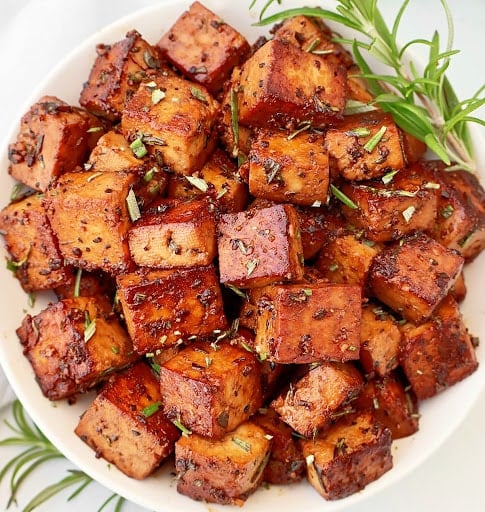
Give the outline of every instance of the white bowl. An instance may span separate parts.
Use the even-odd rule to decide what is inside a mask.
[[[26,312],[34,313],[45,307],[48,297],[38,295],[34,309],[28,305],[28,298],[3,264],[0,269],[0,298],[2,305],[0,309],[0,362],[15,392],[33,419],[54,444],[77,466],[102,484],[130,500],[147,508],[159,512],[178,510],[200,512],[207,511],[207,506],[178,494],[168,466],[142,482],[130,479],[101,459],[96,459],[92,451],[72,433],[80,415],[89,405],[92,395],[85,396],[72,405],[63,402],[53,403],[44,398],[36,382],[30,365],[24,357],[15,332]],[[304,503],[307,511],[335,511],[349,507],[391,485],[395,485],[434,452],[464,419],[480,394],[485,381],[485,365],[481,364],[473,375],[439,395],[422,403],[420,407],[421,416],[419,433],[393,444],[394,468],[364,490],[340,501],[326,502],[306,482],[286,487],[273,486],[268,490],[260,490],[248,499],[244,509],[248,511],[260,511],[269,507],[284,511],[298,509]],[[136,28],[150,42],[155,43],[188,5],[189,1],[170,0],[135,13],[107,27],[87,40],[54,69],[26,102],[26,107],[45,94],[55,95],[68,102],[77,103],[82,83],[86,80],[95,56],[94,46],[100,42],[109,43],[121,39],[129,29]],[[485,310],[482,300],[485,283],[485,257],[483,254],[466,269],[468,295],[462,307],[465,322],[473,334],[485,340]],[[228,4],[225,0],[205,0],[205,4],[248,37],[250,42],[267,30],[249,26],[255,19],[255,13],[249,14],[246,2]],[[7,141],[0,149],[0,205],[7,205],[13,182],[7,174]],[[477,348],[478,360],[485,360],[485,343]],[[13,140],[19,128],[16,123],[7,140]],[[286,1],[284,5],[304,5],[306,2]],[[210,505],[210,510],[227,510],[227,507]],[[483,153],[479,155],[481,162],[485,160]],[[476,143],[477,148],[484,145]]]

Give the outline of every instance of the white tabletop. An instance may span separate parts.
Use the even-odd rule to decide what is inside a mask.
[[[2,0],[0,23],[0,139],[4,138],[8,129],[17,119],[37,81],[43,77],[49,69],[81,41],[99,28],[136,9],[157,3],[152,0]],[[372,512],[391,509],[395,512],[438,510],[442,512],[483,512],[485,505],[484,479],[485,469],[485,390],[466,420],[441,448],[413,473],[397,484],[351,508],[353,512]],[[455,46],[463,51],[454,60],[453,67],[448,74],[460,97],[469,97],[479,85],[485,83],[485,67],[483,63],[485,12],[482,0],[448,0],[455,22]],[[439,7],[439,0],[416,0],[412,3],[409,20],[402,28],[402,38],[406,40],[419,35],[430,35],[433,28],[444,28],[444,20]],[[39,512],[57,510],[69,512],[96,510],[111,492],[94,483],[73,501],[66,503],[66,492],[38,508]],[[33,495],[48,485],[61,479],[73,465],[66,461],[57,461],[44,466],[21,490],[17,498],[18,508],[14,506],[11,510],[21,510]],[[11,418],[10,404],[0,408],[0,440],[11,434],[2,420]],[[13,397],[0,371],[0,405]],[[9,494],[8,478],[0,486],[0,510],[5,510]],[[13,448],[1,448],[0,467],[19,451]],[[386,16],[393,13],[397,2],[380,1],[380,6]],[[141,508],[133,504],[125,504],[123,512],[143,512]],[[319,5],[328,3],[322,0]]]

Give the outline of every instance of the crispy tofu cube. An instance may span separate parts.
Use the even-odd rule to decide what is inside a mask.
[[[17,330],[17,334],[23,346],[24,353],[32,365],[35,375],[44,395],[51,400],[59,400],[87,390],[106,378],[109,374],[126,366],[136,360],[131,340],[112,310],[111,304],[104,297],[79,297],[60,301],[50,305],[35,316],[27,315]]]
[[[344,418],[331,427],[329,431],[311,440],[303,440],[301,444],[303,453],[306,459],[308,479],[311,485],[327,500],[334,500],[343,498],[357,492],[392,468],[391,435],[390,430],[376,422],[370,413],[365,412],[349,418]]]
[[[323,362],[312,366],[304,376],[294,381],[273,400],[270,405],[278,414],[283,421],[303,436],[308,438],[314,436],[316,432],[328,426],[331,421],[340,416],[339,410],[351,403],[358,395],[363,385],[363,378],[359,371],[350,363]]]
[[[437,180],[440,184],[440,189],[438,197],[438,213],[435,228],[432,232],[432,236],[443,245],[452,249],[456,249],[468,261],[473,260],[485,247],[485,191],[475,175],[463,170],[447,171],[441,162],[431,161],[424,164],[436,171]]]
[[[253,417],[252,421],[263,428],[272,439],[271,455],[264,470],[263,479],[266,483],[278,485],[288,484],[300,481],[305,473],[306,465],[301,450],[294,437],[292,429],[281,420],[273,409],[269,408],[260,409],[260,412]]]
[[[155,156],[177,174],[189,175],[202,167],[214,148],[216,139],[214,127],[219,108],[219,104],[204,87],[175,76],[169,76],[154,79],[146,84],[141,85],[128,101],[123,111],[121,125],[124,136],[133,144],[143,145],[149,153]],[[159,91],[159,101],[153,101],[155,91]]]
[[[148,81],[156,75],[168,75],[169,73],[166,67],[162,67],[157,49],[153,47],[143,39],[140,33],[135,30],[131,30],[126,34],[125,38],[113,44],[97,44],[96,49],[96,58],[90,72],[89,77],[83,86],[79,101],[81,105],[98,116],[114,121],[119,120],[127,100],[138,88],[141,82]]]
[[[187,428],[197,434],[214,439],[220,439],[254,414],[262,404],[261,379],[259,363],[255,355],[242,348],[226,343],[216,345],[205,342],[195,342],[185,348],[162,365],[160,369],[160,387],[163,398],[162,407],[166,416],[173,420],[178,420]]]
[[[334,237],[328,237],[327,242],[323,246],[318,255],[315,264],[316,268],[328,279],[333,283],[337,283],[357,285],[365,288],[370,267],[374,257],[379,253],[382,248],[382,244],[367,239],[362,236],[362,231],[355,231],[357,232],[344,234]]]
[[[238,213],[221,215],[217,226],[220,279],[222,283],[244,288],[260,287],[273,282],[297,280],[303,276],[303,257],[298,218],[294,208],[290,205],[277,205],[264,208],[254,208]]]
[[[400,132],[390,115],[379,112],[369,113],[346,116],[345,120],[336,127],[328,130],[325,137],[325,142],[329,155],[335,159],[337,168],[341,176],[348,180],[367,180],[373,178],[380,177],[389,172],[403,168],[405,163],[401,142]]]
[[[396,321],[393,317],[380,306],[374,303],[367,303],[362,308],[360,354],[360,362],[365,373],[369,377],[376,376],[383,377],[387,375],[398,366],[400,345],[401,341],[401,334]]]
[[[412,164],[418,162],[424,155],[427,149],[427,147],[425,143],[413,136],[407,132],[401,130],[401,138],[402,148],[405,156],[405,160],[408,164]]]
[[[247,186],[242,180],[234,163],[223,150],[216,149],[206,162],[200,171],[192,177],[188,177],[175,175],[171,175],[167,193],[169,197],[184,199],[204,195],[208,195],[216,208],[217,212],[226,213],[232,213],[242,211],[246,206],[248,199],[248,191]]]
[[[346,89],[346,72],[345,67],[328,62],[319,55],[312,54],[278,40],[270,40],[255,52],[243,65],[240,80],[240,84],[243,90],[239,108],[239,120],[242,125],[264,127],[271,123],[278,126],[297,125],[302,122],[309,122],[314,126],[321,127],[340,118],[345,107]]]
[[[286,19],[278,26],[274,32],[274,39],[289,43],[307,52],[319,55],[324,59],[335,64],[341,64],[347,68],[353,65],[353,59],[351,55],[341,44],[334,41],[334,33],[324,22],[317,18],[312,18],[301,15],[297,15]]]
[[[369,286],[374,296],[407,319],[413,322],[421,322],[427,319],[436,307],[446,295],[458,276],[462,269],[464,261],[462,257],[455,252],[446,248],[425,234],[416,234],[405,238],[385,248],[375,257],[369,273]]]
[[[193,499],[211,503],[242,506],[250,495],[258,488],[261,483],[264,469],[270,454],[271,442],[263,429],[252,422],[245,422],[232,432],[228,433],[220,440],[211,440],[195,434],[180,437],[175,446],[175,466],[177,474],[177,488],[178,492]]]
[[[428,321],[417,326],[409,325],[404,326],[400,361],[407,378],[418,398],[423,399],[433,396],[460,381],[475,371],[478,365],[472,339],[464,324],[456,301],[449,295],[442,301]]]
[[[81,296],[89,297],[94,296],[103,295],[111,302],[115,302],[116,285],[114,277],[101,271],[89,272],[85,270],[72,268],[72,279],[65,284],[55,287],[54,291],[59,300]],[[116,307],[113,308],[116,312]]]
[[[290,284],[265,287],[259,303],[255,344],[256,351],[263,357],[282,364],[301,364],[319,361],[346,361],[358,359],[360,344],[361,292],[359,286],[329,284]]]
[[[115,274],[129,270],[133,266],[126,237],[131,221],[126,199],[137,180],[137,176],[129,172],[106,173],[102,172],[85,171],[67,173],[61,176],[53,187],[46,194],[45,201],[46,211],[54,232],[58,239],[61,252],[66,262],[91,271],[99,269],[111,274]]]
[[[359,396],[354,403],[356,409],[360,411],[365,410],[371,411],[375,419],[380,423],[388,428],[391,432],[393,440],[409,436],[418,431],[419,423],[418,402],[416,396],[410,386],[405,387],[399,378],[393,372],[380,379],[373,379],[366,382]]]
[[[35,190],[43,192],[61,175],[66,172],[71,171],[83,163],[85,158],[103,132],[101,124],[96,118],[78,107],[71,106],[54,96],[44,96],[30,108],[28,112],[21,119],[19,132],[16,141],[10,144],[8,150],[8,156],[10,163],[8,171],[15,178]],[[99,131],[90,132],[91,127],[96,130],[99,126]]]
[[[9,257],[8,266],[19,281],[24,291],[28,293],[49,289],[72,282],[72,269],[65,265],[58,244],[43,206],[41,195],[35,194],[6,205],[0,212],[0,232],[4,238]]]
[[[133,366],[115,375],[103,385],[98,395],[82,416],[74,432],[95,451],[97,457],[101,457],[113,464],[128,476],[137,479],[143,479],[155,471],[174,450],[176,441],[181,433],[172,423],[164,417],[160,408],[162,397],[160,393],[158,379],[146,363],[138,362]]]
[[[429,231],[433,229],[437,214],[437,206],[439,186],[423,169],[420,165],[400,170],[388,184],[380,180],[374,180],[363,183],[347,182],[342,184],[341,189],[356,205],[355,209],[342,205],[342,212],[349,222],[358,228],[363,229],[366,238],[376,242],[382,242],[399,239],[406,234],[416,231]]]
[[[203,266],[211,264],[216,254],[216,238],[214,208],[208,201],[195,199],[184,202],[175,200],[161,200],[157,205],[158,212],[145,214],[128,230],[128,242],[132,258],[137,265],[142,267],[165,268]]]
[[[249,53],[250,49],[248,42],[241,34],[202,4],[196,0],[178,19],[168,32],[164,34],[157,45],[163,56],[188,78],[205,86],[211,93],[215,94],[221,89],[224,82],[228,79],[233,68],[244,60]]]
[[[299,220],[300,230],[304,259],[307,260],[316,256],[329,236],[329,224],[328,226],[329,213],[328,209],[318,206],[321,203],[317,202],[310,207],[300,206],[295,207]]]
[[[253,196],[275,201],[311,206],[317,201],[325,202],[327,196],[329,184],[329,165],[328,156],[323,149],[323,138],[320,134],[304,132],[294,135],[279,131],[259,130],[252,143],[249,155],[249,191]]]
[[[209,266],[174,269],[141,269],[135,272],[117,276],[118,296],[129,333],[133,340],[135,350],[139,355],[192,340],[198,337],[204,338],[214,336],[214,332],[219,333],[227,327],[227,321],[224,313],[221,293],[214,266]]]

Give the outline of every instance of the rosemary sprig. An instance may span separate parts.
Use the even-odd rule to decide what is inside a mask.
[[[403,0],[390,29],[377,6],[378,0],[339,0],[335,11],[319,8],[300,7],[285,10],[264,18],[269,7],[276,2],[280,5],[280,0],[269,0],[263,5],[257,25],[272,24],[297,15],[314,16],[348,27],[358,34],[352,39],[338,38],[334,40],[351,46],[356,62],[362,72],[361,76],[367,80],[370,91],[381,109],[392,114],[395,121],[401,128],[425,143],[442,160],[449,166],[453,162],[457,167],[471,171],[475,170],[472,147],[467,125],[471,122],[485,126],[484,120],[472,115],[476,110],[485,105],[485,85],[480,86],[471,98],[459,101],[446,75],[452,58],[458,51],[453,49],[453,20],[446,0],[439,0],[446,17],[448,27],[447,42],[442,50],[440,36],[436,31],[431,39],[417,38],[402,45],[398,42],[399,27],[410,0]],[[410,57],[409,51],[412,46],[423,46],[428,48],[428,61],[421,73]],[[363,51],[390,69],[390,74],[377,74],[372,71],[365,57]]]
[[[34,423],[28,419],[20,402],[16,400],[12,406],[14,425],[5,419],[5,423],[14,435],[0,441],[0,448],[10,446],[26,447],[23,451],[9,460],[0,471],[0,482],[8,475],[10,475],[10,496],[7,503],[7,509],[12,505],[17,503],[17,496],[21,486],[34,471],[50,460],[64,458],[63,454],[54,446]],[[30,512],[64,490],[70,488],[77,487],[66,500],[70,501],[80,494],[94,480],[80,470],[68,470],[69,474],[57,482],[47,487],[34,496],[23,509],[22,512]],[[99,508],[98,512],[105,510],[109,503],[114,502],[113,512],[120,512],[125,499],[113,493]]]

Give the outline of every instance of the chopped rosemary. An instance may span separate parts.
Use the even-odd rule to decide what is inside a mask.
[[[346,135],[353,136],[361,138],[362,137],[366,137],[370,135],[370,131],[369,128],[365,127],[357,127],[353,129],[346,132],[345,131]]]
[[[358,209],[358,206],[346,195],[334,185],[330,183],[330,188],[334,196],[335,197],[343,203],[343,204],[352,209]]]
[[[246,263],[247,273],[247,277],[248,277],[254,272],[256,268],[259,263],[259,260],[257,259],[252,259],[254,260],[250,260]]]
[[[239,127],[238,96],[237,91],[233,88],[231,88],[230,95],[231,121],[233,136],[234,145],[232,153],[233,157],[237,157],[239,152]]]
[[[143,135],[138,135],[136,139],[135,138],[131,144],[130,143],[130,148],[133,152],[137,158],[142,158],[147,155],[148,152],[143,142]]]
[[[372,153],[382,139],[387,129],[386,125],[381,127],[367,142],[363,147],[367,152]]]
[[[104,130],[103,129],[103,127],[99,126],[95,126],[90,128],[85,132],[88,133],[93,133]]]
[[[232,436],[231,441],[244,451],[249,453],[251,450],[251,445],[249,442],[238,437],[233,437]]]
[[[410,221],[410,220],[414,214],[416,209],[413,205],[411,205],[405,209],[402,213],[402,215],[407,223],[411,222]]]
[[[292,132],[287,136],[287,140],[290,141],[301,133],[311,128],[311,125],[309,121],[306,121],[301,123],[299,128]]]
[[[390,183],[393,179],[395,175],[400,171],[398,170],[394,170],[387,173],[381,178],[382,182],[386,185]]]
[[[190,89],[190,90],[192,97],[205,104],[209,103],[207,98],[205,94],[204,94],[202,90],[194,86],[193,85]]]
[[[157,401],[143,408],[141,412],[143,416],[147,418],[155,414],[160,409],[161,403]]]
[[[226,287],[232,291],[237,295],[244,299],[247,299],[247,295],[244,291],[237,287],[233,285],[229,284],[225,284]]]
[[[140,210],[138,204],[135,194],[132,188],[130,188],[130,190],[126,198],[126,203],[129,215],[132,222],[134,222],[140,218],[141,216]]]
[[[305,50],[305,52],[310,53],[312,53],[318,47],[321,42],[322,41],[318,38],[316,38],[312,40],[312,41],[309,45]]]
[[[441,210],[440,214],[443,218],[448,219],[452,215],[454,211],[454,207],[450,204],[448,204]]]
[[[154,177],[158,170],[156,167],[152,167],[151,169],[146,172],[143,178],[144,182],[150,182]]]
[[[156,88],[158,89],[153,89],[151,92],[151,101],[153,105],[156,105],[166,97],[166,93],[160,89]]]
[[[349,99],[346,102],[343,114],[345,116],[363,113],[374,111],[378,108],[370,104],[361,102],[356,100]]]
[[[176,418],[178,419],[173,420],[173,424],[181,431],[183,436],[188,436],[192,434],[192,431],[185,426],[181,423],[180,417]]]
[[[208,184],[204,179],[193,176],[185,176],[185,177],[190,184],[198,189],[203,193],[207,192],[208,188]]]
[[[87,343],[94,335],[96,331],[96,318],[95,318],[91,320],[88,310],[85,311],[84,332],[84,342]]]
[[[73,294],[75,298],[79,297],[80,295],[80,286],[82,274],[82,269],[80,268],[78,268],[76,274],[76,276],[74,286],[74,290]]]

